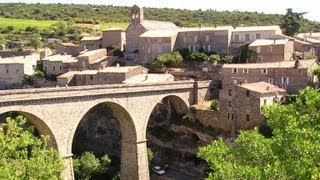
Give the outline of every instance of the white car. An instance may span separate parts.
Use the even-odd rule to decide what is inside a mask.
[[[165,174],[165,170],[164,170],[159,166],[155,166],[151,169],[157,174],[160,175],[164,175]]]

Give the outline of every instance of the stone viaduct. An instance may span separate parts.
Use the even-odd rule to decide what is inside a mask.
[[[66,161],[66,169],[62,175],[65,179],[73,179],[72,156],[72,144],[75,132],[83,116],[92,108],[99,104],[104,103],[113,110],[114,115],[118,118],[122,135],[121,146],[121,179],[131,179],[135,180],[140,179],[144,180],[149,179],[149,172],[147,156],[146,137],[146,131],[149,118],[154,107],[166,97],[171,101],[178,112],[187,113],[190,105],[192,105],[202,101],[209,96],[209,81],[203,81],[196,82],[192,81],[176,81],[178,82],[155,84],[133,85],[111,85],[83,86],[64,88],[27,89],[23,90],[6,90],[0,91],[0,114],[12,111],[14,111],[26,116],[41,134],[50,136],[50,145],[58,150],[60,154]]]

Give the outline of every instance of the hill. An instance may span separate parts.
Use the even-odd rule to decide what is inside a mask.
[[[0,17],[19,19],[48,20],[73,21],[82,21],[96,23],[105,22],[120,23],[130,23],[130,7],[124,7],[108,5],[89,5],[67,4],[36,4],[14,3],[0,3]],[[206,10],[189,10],[162,8],[144,8],[145,18],[152,20],[170,21],[179,26],[185,26],[192,27],[197,26],[230,25],[235,26],[248,25],[272,25],[279,24],[283,15],[273,14],[268,14],[253,12],[225,11],[218,11],[210,9]],[[320,22],[310,21],[304,18],[301,32],[309,32],[320,31]]]

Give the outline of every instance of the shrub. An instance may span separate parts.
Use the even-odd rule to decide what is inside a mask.
[[[320,66],[319,66],[315,68],[313,72],[315,73],[313,74],[319,77],[320,77]]]
[[[214,111],[218,110],[218,106],[219,104],[218,100],[212,100],[210,107],[211,110],[216,110]]]
[[[229,55],[225,56],[221,59],[221,60],[226,63],[231,63],[233,60],[233,56]]]
[[[172,52],[174,53],[170,53],[158,55],[158,56],[154,62],[153,63],[154,66],[158,68],[169,67],[175,67],[179,65],[182,61],[183,59],[179,52]]]
[[[186,58],[190,61],[195,62],[201,62],[208,61],[209,59],[209,58],[206,54],[198,52],[193,52],[195,53],[190,54],[188,58]]]
[[[210,55],[208,61],[213,62],[218,62],[216,63],[220,62],[221,58],[220,60],[220,55],[212,54],[214,55]]]
[[[116,56],[123,57],[124,55],[120,48],[116,48],[112,50],[114,56]]]

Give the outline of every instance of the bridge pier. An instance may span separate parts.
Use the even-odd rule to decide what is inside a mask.
[[[121,157],[121,179],[128,180],[148,180],[150,179],[149,174],[149,170],[147,154],[147,148],[146,141],[142,141],[138,142],[134,141],[128,141],[122,140]]]
[[[73,167],[72,156],[74,155],[70,154],[72,155],[63,156],[64,161],[65,165],[65,169],[64,170],[61,174],[61,178],[67,180],[72,180],[76,179],[74,177]]]

